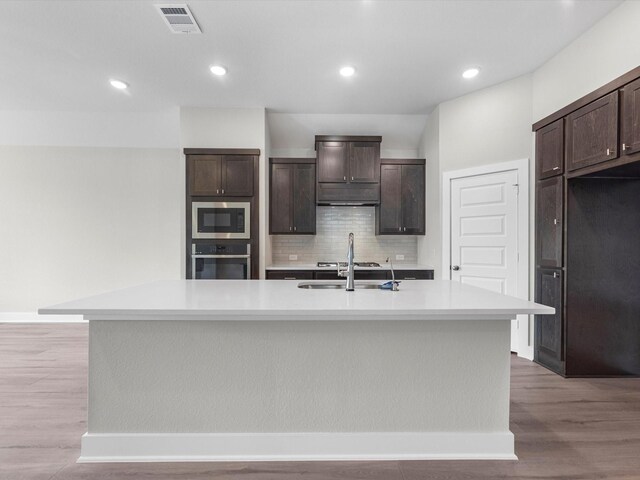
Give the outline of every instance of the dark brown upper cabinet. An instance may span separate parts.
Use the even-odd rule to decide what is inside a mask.
[[[564,329],[563,320],[562,285],[563,285],[562,270],[539,268],[536,271],[536,302],[555,308],[555,315],[536,315],[535,320],[535,335],[534,339],[535,345],[534,351],[536,361],[545,365],[559,373],[564,373],[563,360],[563,333]]]
[[[561,174],[564,172],[564,120],[560,119],[544,127],[536,132],[536,156],[537,178],[542,179]]]
[[[622,91],[623,104],[622,121],[622,154],[627,155],[640,152],[640,78],[624,87]]]
[[[242,155],[188,155],[187,160],[190,164],[189,168],[190,176],[190,196],[236,196],[249,197],[254,195],[254,167],[255,157]]]
[[[616,91],[597,100],[577,110],[566,117],[566,148],[567,170],[570,171],[614,159],[618,157],[617,147],[618,143],[618,92]]]
[[[380,149],[381,137],[345,136],[316,136],[317,166],[317,203],[322,204],[335,204],[342,203],[355,204],[359,203],[368,204],[375,204],[379,203],[380,161]]]
[[[380,204],[377,208],[376,223],[376,234],[423,235],[425,231],[425,169],[424,160],[413,160],[404,162],[414,162],[404,164],[402,160],[385,160],[381,167],[381,180],[380,184],[381,194]]]
[[[348,142],[319,142],[317,148],[318,182],[327,183],[347,183],[347,176],[349,175],[348,152],[349,146]]]
[[[536,203],[536,250],[537,266],[562,268],[563,234],[563,177],[555,177],[537,182]]]
[[[270,180],[270,213],[269,228],[270,234],[316,234],[316,206],[315,202],[316,170],[315,159],[271,159]]]
[[[352,183],[380,183],[380,142],[349,142],[349,181]]]

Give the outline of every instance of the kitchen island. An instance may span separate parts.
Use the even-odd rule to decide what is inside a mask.
[[[88,432],[83,436],[80,461],[188,461],[430,459],[515,459],[513,434],[509,431],[510,321],[518,314],[553,314],[552,308],[449,281],[404,281],[397,292],[371,289],[354,291],[299,289],[296,282],[272,280],[236,281],[175,280],[142,285],[41,309],[40,314],[82,314],[89,322]]]

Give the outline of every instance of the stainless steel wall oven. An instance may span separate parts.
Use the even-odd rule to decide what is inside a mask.
[[[224,244],[218,243],[193,243],[191,257],[191,279],[251,279],[251,245],[247,243]]]

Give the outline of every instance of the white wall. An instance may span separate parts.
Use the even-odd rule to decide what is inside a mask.
[[[640,40],[638,36],[638,27],[640,23],[640,0],[627,0],[533,73],[533,122],[539,120],[640,65]]]
[[[433,266],[437,270],[441,264],[441,232],[442,226],[440,209],[436,207],[440,205],[440,185],[441,181],[440,164],[440,107],[438,107],[429,115],[419,146],[419,156],[426,158],[426,235],[418,240],[418,262]]]
[[[179,144],[179,113],[177,108],[166,111],[144,113],[122,112],[103,113],[99,112],[58,112],[36,111],[0,111],[0,145],[105,147],[158,148],[177,148]]]
[[[438,278],[442,258],[441,233],[441,212],[442,200],[440,194],[442,173],[449,171],[525,158],[529,158],[531,153],[531,75],[526,75],[501,84],[466,95],[439,105],[428,121],[421,142],[421,153],[427,157],[427,236],[420,250],[420,261],[434,266]]]
[[[316,135],[330,135],[334,134],[349,135],[382,135],[381,152],[382,158],[416,158],[418,154],[417,147],[428,115],[383,115],[361,114],[309,114],[269,113],[266,118],[271,131],[272,149],[272,157],[292,157],[315,158],[314,140]]]
[[[0,312],[33,312],[40,307],[97,293],[163,278],[179,278],[181,258],[179,197],[182,193],[178,149],[0,146]]]
[[[186,107],[180,109],[180,144],[181,148],[260,148],[259,171],[259,202],[260,274],[263,278],[265,264],[271,262],[271,258],[266,258],[269,244],[267,217],[267,163],[265,154],[267,142],[266,117],[265,108],[227,109]],[[181,223],[184,233],[184,213]],[[182,178],[184,184],[184,169],[182,167]],[[181,165],[184,167],[184,155]],[[182,202],[184,212],[184,198]]]

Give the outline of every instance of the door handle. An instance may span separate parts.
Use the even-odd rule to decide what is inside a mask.
[[[454,265],[450,268],[454,271],[459,271],[460,269],[461,268],[457,265]]]

